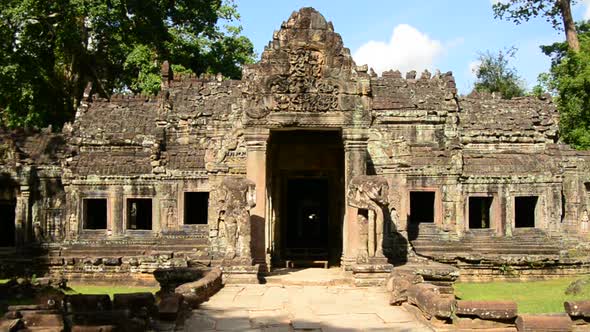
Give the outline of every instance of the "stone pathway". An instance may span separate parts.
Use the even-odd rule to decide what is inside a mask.
[[[199,309],[193,311],[190,317],[185,323],[185,331],[257,331],[272,332],[305,331],[339,332],[350,331],[433,331],[421,323],[412,315],[402,308],[390,306],[388,302],[388,294],[384,288],[358,288],[346,286],[307,286],[267,284],[265,285],[227,285],[207,302],[203,303]]]

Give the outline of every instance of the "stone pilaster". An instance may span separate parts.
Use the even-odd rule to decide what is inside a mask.
[[[28,186],[21,186],[20,193],[17,197],[16,203],[15,220],[16,225],[15,226],[16,231],[15,233],[16,239],[15,243],[17,247],[23,246],[31,240],[31,234],[30,215],[29,211],[30,201],[30,192]]]
[[[266,215],[266,164],[267,144],[270,132],[269,129],[255,128],[248,128],[245,133],[245,139],[247,152],[246,173],[247,178],[255,183],[256,189],[256,206],[252,209],[250,218],[251,224],[252,235],[251,239],[252,243],[252,253],[254,264],[266,264],[270,266],[266,256],[266,247],[268,244],[266,240],[266,231],[270,229]]]
[[[347,192],[350,181],[353,177],[366,174],[368,134],[368,130],[365,128],[345,128],[342,133],[343,137],[344,151],[344,165],[345,189]],[[345,200],[345,213],[343,227],[343,253],[341,263],[342,267],[348,270],[356,260],[356,254],[358,247],[358,233],[356,219],[356,209],[349,206],[347,197]]]

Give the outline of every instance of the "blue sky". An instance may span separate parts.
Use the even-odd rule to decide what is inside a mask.
[[[514,46],[519,49],[512,63],[529,87],[535,85],[538,74],[549,70],[550,60],[540,52],[539,45],[565,40],[563,32],[554,30],[544,18],[537,18],[520,25],[493,18],[492,0],[418,0],[414,1],[384,0],[297,0],[293,1],[267,0],[236,0],[244,34],[251,39],[259,56],[267,43],[271,40],[273,31],[278,30],[282,22],[288,18],[292,12],[302,7],[310,6],[315,8],[334,24],[335,31],[341,34],[345,45],[350,49],[357,64],[368,63],[378,71],[390,67],[404,71],[415,69],[422,71],[425,67],[430,70],[453,71],[460,93],[468,93],[472,88],[475,78],[470,69],[475,65],[478,53],[487,50],[496,51]],[[572,8],[575,21],[590,18],[590,0],[583,0]]]

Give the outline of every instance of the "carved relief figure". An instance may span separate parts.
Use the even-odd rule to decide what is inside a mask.
[[[241,158],[245,153],[245,146],[243,134],[243,129],[241,127],[234,128],[230,134],[220,138],[211,141],[205,153],[205,167],[209,172],[222,171],[227,171],[230,164],[235,161],[236,158]]]
[[[282,70],[260,78],[261,82],[254,84],[245,84],[243,92],[244,100],[243,108],[246,110],[246,114],[252,118],[258,119],[267,115],[272,111],[309,112],[325,112],[339,109],[339,103],[338,99],[339,89],[338,84],[332,79],[324,77],[323,71],[326,55],[321,51],[304,48],[291,48],[283,51],[285,55],[280,58],[283,63]]]
[[[394,165],[400,167],[406,167],[410,165],[409,161],[410,153],[409,147],[407,141],[403,136],[395,137],[390,134],[375,131],[371,133],[368,144],[368,152],[374,164],[379,165]]]
[[[384,257],[383,253],[384,213],[388,208],[388,184],[385,178],[378,176],[372,176],[364,175],[353,178],[349,185],[347,196],[349,205],[359,210],[357,221],[362,234],[366,228],[368,236],[361,235],[361,246],[360,244],[359,262],[363,263],[372,257]],[[370,214],[363,211],[363,210],[372,211],[373,218]]]
[[[176,215],[176,206],[177,204],[176,200],[169,199],[165,199],[161,201],[161,211],[163,211],[164,221],[163,225],[164,224],[168,230],[172,230],[177,228]]]
[[[213,228],[219,230],[219,236],[224,239],[226,260],[236,260],[246,264],[251,263],[251,247],[250,209],[255,206],[255,184],[251,181],[244,178],[225,178],[212,195],[214,198],[218,217]]]

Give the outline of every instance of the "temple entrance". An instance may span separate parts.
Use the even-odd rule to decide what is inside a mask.
[[[286,189],[287,210],[285,240],[285,258],[294,260],[298,258],[325,260],[329,259],[329,231],[328,227],[329,217],[329,190],[327,178],[310,178],[302,177],[300,178],[291,178],[287,180]]]
[[[344,204],[343,167],[343,148],[340,131],[292,130],[288,131],[271,131],[268,158],[269,187],[271,195],[270,205],[274,218],[271,218],[271,245],[273,265],[284,267],[287,261],[303,265],[310,263],[324,261],[332,265],[339,265],[342,252],[342,232]]]

